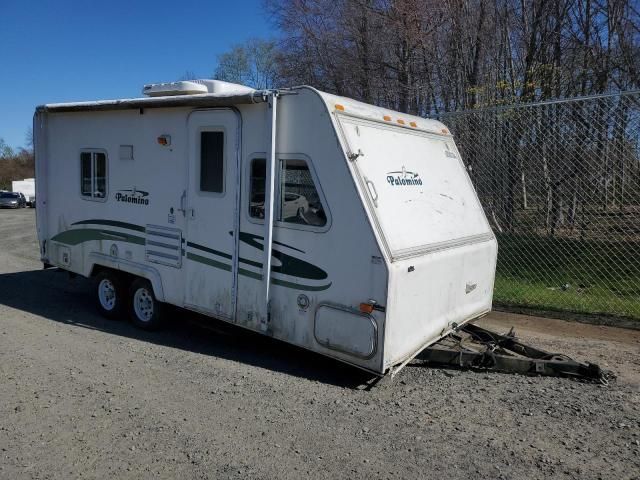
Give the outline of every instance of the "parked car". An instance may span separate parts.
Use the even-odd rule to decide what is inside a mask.
[[[282,205],[281,218],[284,221],[288,221],[294,223],[308,223],[303,221],[304,219],[304,215],[309,209],[309,203],[305,197],[298,194],[287,192],[284,196],[284,201]],[[261,193],[252,197],[250,207],[251,215],[258,218],[264,218],[264,193]],[[300,222],[295,220],[300,218]]]
[[[294,219],[297,217],[303,217],[304,213],[309,209],[309,203],[305,196],[288,192],[285,195],[284,201],[282,205],[282,216],[283,220]]]
[[[22,208],[26,207],[26,199],[22,193],[18,192],[4,192],[0,194],[0,208]]]

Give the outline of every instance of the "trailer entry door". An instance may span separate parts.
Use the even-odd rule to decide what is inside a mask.
[[[228,108],[193,112],[188,119],[189,141],[188,184],[181,208],[187,219],[185,285],[185,306],[222,318],[234,319],[237,285],[237,232],[239,219],[237,206],[238,195],[239,121],[237,114]]]
[[[444,247],[484,240],[492,235],[483,211],[452,138],[366,120],[340,115],[341,126],[351,152],[360,154],[355,161],[358,179],[367,199],[368,204],[391,258],[396,259],[424,253]]]

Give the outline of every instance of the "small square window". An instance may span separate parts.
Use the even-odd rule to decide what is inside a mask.
[[[119,150],[119,159],[122,160],[132,160],[134,159],[133,154],[133,145],[120,145]]]

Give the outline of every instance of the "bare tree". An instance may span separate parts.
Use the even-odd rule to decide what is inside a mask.
[[[14,152],[12,148],[7,144],[6,143],[3,138],[0,137],[0,159],[5,159],[13,156]]]
[[[29,126],[25,134],[25,146],[27,150],[32,151],[33,151],[34,147],[34,143],[33,128]]]
[[[186,70],[178,79],[178,81],[183,81],[194,80],[198,79],[198,77],[194,72],[190,70]]]
[[[278,53],[275,42],[256,39],[252,39],[242,44],[236,45],[228,52],[219,55],[214,75],[216,79],[242,84],[260,89],[272,88],[276,86],[278,77],[277,58]]]
[[[259,87],[310,84],[324,90],[419,115],[597,93],[623,88],[631,89],[640,87],[640,9],[634,0],[265,0],[266,10],[280,33],[278,41],[250,40],[219,56],[215,77]]]

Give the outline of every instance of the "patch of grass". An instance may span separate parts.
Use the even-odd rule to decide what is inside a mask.
[[[613,242],[540,237],[502,234],[498,236],[499,250],[494,298],[496,303],[567,312],[631,317],[640,320],[640,242]]]

